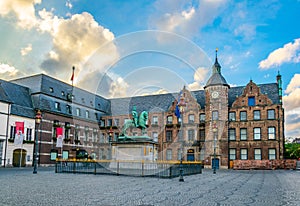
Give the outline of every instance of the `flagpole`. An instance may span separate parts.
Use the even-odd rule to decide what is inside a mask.
[[[72,83],[72,90],[73,88],[74,78],[75,66],[73,66],[72,69],[72,75],[71,79]]]

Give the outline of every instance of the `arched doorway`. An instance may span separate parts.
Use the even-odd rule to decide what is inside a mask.
[[[16,167],[25,167],[26,165],[26,159],[27,151],[24,149],[15,149],[13,152],[13,166]]]
[[[195,149],[188,149],[187,152],[187,161],[195,161],[194,150]]]

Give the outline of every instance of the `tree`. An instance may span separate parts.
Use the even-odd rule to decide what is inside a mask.
[[[299,159],[300,157],[300,144],[296,143],[287,143],[286,145],[285,143],[285,148],[284,157],[287,159]]]

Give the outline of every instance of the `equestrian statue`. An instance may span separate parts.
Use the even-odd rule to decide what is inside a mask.
[[[131,127],[140,128],[142,132],[142,135],[145,135],[146,133],[146,129],[148,126],[148,112],[146,111],[141,112],[139,116],[136,110],[136,106],[133,106],[132,115],[132,119],[126,120],[122,129],[122,132],[120,136],[120,137],[124,136],[126,140],[127,135],[126,134],[126,130]],[[128,137],[131,138],[135,138],[133,137]]]

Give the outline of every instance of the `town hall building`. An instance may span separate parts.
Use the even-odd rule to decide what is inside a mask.
[[[91,159],[108,160],[112,159],[112,144],[117,142],[122,130],[125,121],[132,118],[132,109],[136,108],[137,113],[148,111],[148,122],[146,133],[157,146],[154,157],[155,161],[164,160],[202,161],[208,168],[214,165],[218,168],[231,168],[234,160],[264,160],[283,159],[284,143],[284,110],[282,106],[282,89],[281,74],[277,75],[275,83],[257,84],[252,80],[245,86],[231,87],[221,73],[221,67],[216,56],[211,75],[203,90],[190,91],[185,87],[176,93],[108,99],[73,86],[43,74],[26,77],[10,81],[9,84],[16,85],[28,93],[22,93],[25,99],[31,99],[31,104],[25,106],[17,101],[11,101],[1,102],[18,109],[14,111],[14,120],[18,121],[18,116],[21,121],[29,121],[30,128],[35,130],[35,138],[38,138],[38,147],[33,144],[21,146],[28,149],[27,154],[32,152],[36,148],[38,152],[38,161],[39,165],[54,164],[57,157],[70,158],[75,158],[77,150],[86,150]],[[20,148],[13,143],[15,123],[11,122],[6,127],[6,137],[0,139],[2,159],[1,165],[11,162],[16,155],[15,151]],[[57,147],[57,128],[62,128],[64,139],[62,147]],[[33,128],[32,124],[37,110],[42,116],[41,122]],[[132,128],[127,131],[129,136],[140,136],[141,131],[136,128]],[[0,84],[0,91],[8,96],[13,96],[8,89]],[[5,106],[5,111],[1,111],[7,119],[10,110]],[[28,111],[25,120],[21,112],[25,109]],[[176,111],[180,105],[179,115]],[[34,159],[29,157],[28,161]]]

